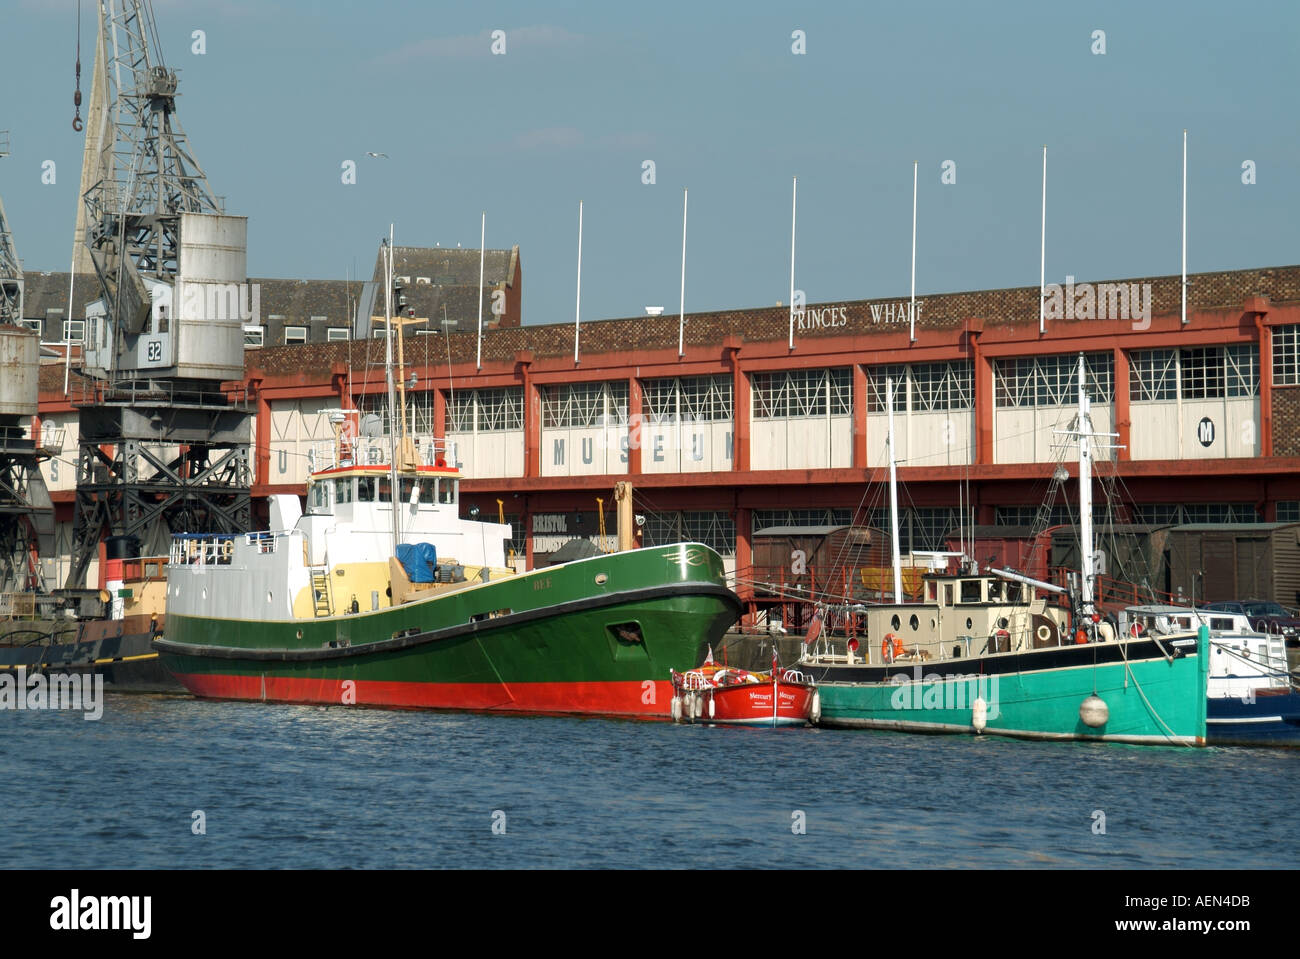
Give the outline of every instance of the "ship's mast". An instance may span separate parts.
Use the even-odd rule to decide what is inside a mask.
[[[887,379],[886,385],[888,417],[888,430],[887,443],[889,458],[890,500],[893,580],[894,584],[894,604],[903,603],[901,568],[901,556],[899,540],[899,524],[897,498],[897,487],[893,406],[893,379]]]
[[[1092,425],[1090,415],[1090,400],[1086,392],[1084,356],[1080,355],[1078,365],[1078,440],[1079,462],[1080,538],[1082,555],[1081,570],[1081,610],[1086,617],[1094,612],[1094,599],[1095,567],[1092,507],[1092,484],[1091,451]]]
[[[391,488],[393,555],[401,541],[399,498],[399,486],[397,468],[397,425],[394,421],[400,415],[396,402],[393,366],[393,315],[392,308],[393,278],[393,225],[390,223],[390,234],[386,248],[385,294],[386,342],[385,360],[386,382],[389,410],[389,467]]]
[[[1080,352],[1078,368],[1078,404],[1075,428],[1054,431],[1072,438],[1078,443],[1079,467],[1080,526],[1079,546],[1081,554],[1079,594],[1077,608],[1080,628],[1095,632],[1097,566],[1092,511],[1092,462],[1096,451],[1117,449],[1113,444],[1100,445],[1097,441],[1115,438],[1119,434],[1094,432],[1090,414],[1090,400],[1087,394],[1085,358]]]

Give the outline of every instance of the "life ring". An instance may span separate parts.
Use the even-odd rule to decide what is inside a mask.
[[[1131,637],[1136,639],[1142,635],[1142,627],[1137,621],[1131,624],[1129,631]]]
[[[1046,624],[1040,624],[1036,630],[1036,635],[1041,644],[1047,644],[1051,638],[1051,630]]]
[[[443,469],[447,468],[447,462],[444,456],[439,455],[435,460],[435,467],[438,468]]]
[[[893,632],[885,635],[881,645],[881,652],[884,662],[891,663],[903,655],[904,651],[904,647],[902,641]]]

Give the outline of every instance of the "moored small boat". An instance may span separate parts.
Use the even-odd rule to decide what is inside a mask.
[[[711,655],[703,666],[683,673],[672,671],[674,695],[670,714],[675,721],[760,726],[802,726],[812,720],[818,704],[817,688],[803,672],[774,665],[771,672],[756,672],[713,663]]]
[[[1162,637],[1168,643],[1178,634],[1188,634],[1203,627],[1208,630],[1207,743],[1213,746],[1300,746],[1300,695],[1288,673],[1284,636],[1254,629],[1246,615],[1227,611],[1169,606],[1130,606],[1121,613],[1120,624],[1126,635]]]

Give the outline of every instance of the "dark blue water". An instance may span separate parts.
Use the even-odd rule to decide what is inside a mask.
[[[73,712],[0,712],[0,818],[6,868],[201,867],[254,868],[423,867],[1068,867],[1291,868],[1300,845],[1293,800],[1300,794],[1300,751],[1152,748],[826,730],[682,727],[664,723],[403,712],[200,702],[184,697],[109,695],[102,720],[89,723]],[[194,811],[205,814],[206,835],[193,834]],[[1094,832],[1097,810],[1105,815],[1105,834]]]

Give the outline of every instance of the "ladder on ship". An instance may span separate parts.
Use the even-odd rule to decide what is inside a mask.
[[[316,617],[328,616],[332,614],[332,603],[330,593],[330,585],[327,567],[322,566],[318,567],[310,567],[311,585],[314,602],[314,613]]]

